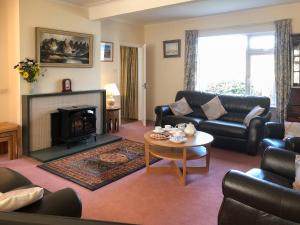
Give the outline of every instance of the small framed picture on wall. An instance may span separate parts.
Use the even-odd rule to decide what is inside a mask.
[[[177,40],[171,40],[163,41],[163,46],[164,58],[180,57],[181,55],[181,40],[179,39],[175,39]]]
[[[107,62],[112,62],[113,60],[113,43],[111,42],[101,42],[100,49],[100,61]]]

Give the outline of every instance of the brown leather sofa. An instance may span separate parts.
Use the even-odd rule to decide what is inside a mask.
[[[300,192],[293,189],[292,184],[295,178],[295,152],[270,147],[264,152],[260,169],[252,169],[245,173],[233,170],[228,172],[223,179],[223,201],[219,211],[218,221],[218,225],[300,225]]]
[[[185,97],[193,111],[192,113],[185,116],[175,116],[172,112],[168,105],[157,106],[155,109],[156,117],[156,126],[160,125],[163,126],[167,124],[174,126],[179,123],[193,123],[198,130],[208,132],[214,136],[214,141],[211,145],[223,148],[235,149],[246,152],[251,155],[256,155],[258,150],[258,146],[262,138],[264,126],[265,122],[269,121],[271,117],[271,113],[269,112],[270,104],[270,99],[266,97],[242,96],[238,96],[218,95],[224,107],[228,113],[217,120],[208,120],[201,108],[201,106],[209,101],[217,95],[202,92],[190,91],[179,91],[176,96],[175,101]],[[257,105],[259,105],[265,109],[262,115],[251,120],[249,127],[244,125],[243,121],[247,114]]]

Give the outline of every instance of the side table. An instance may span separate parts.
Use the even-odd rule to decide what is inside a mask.
[[[119,116],[120,108],[118,107],[114,107],[110,108],[107,108],[106,111],[106,122],[107,132],[114,132],[119,131]]]
[[[0,125],[0,142],[7,142],[9,159],[12,160],[12,159],[16,159],[19,157],[20,153],[20,149],[21,149],[20,145],[21,141],[21,130],[19,125],[12,123],[5,122],[1,122]]]

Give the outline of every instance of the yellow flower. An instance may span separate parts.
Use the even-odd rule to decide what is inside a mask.
[[[24,72],[22,69],[18,68],[18,72],[20,73]]]
[[[29,77],[29,76],[28,72],[24,72],[23,74],[23,78],[25,78],[25,79]]]

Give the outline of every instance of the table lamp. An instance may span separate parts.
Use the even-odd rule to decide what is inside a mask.
[[[120,93],[116,84],[114,83],[108,83],[110,84],[106,84],[105,86],[107,98],[107,104],[109,107],[113,107],[115,103],[114,95],[115,96],[119,96],[120,94]]]

